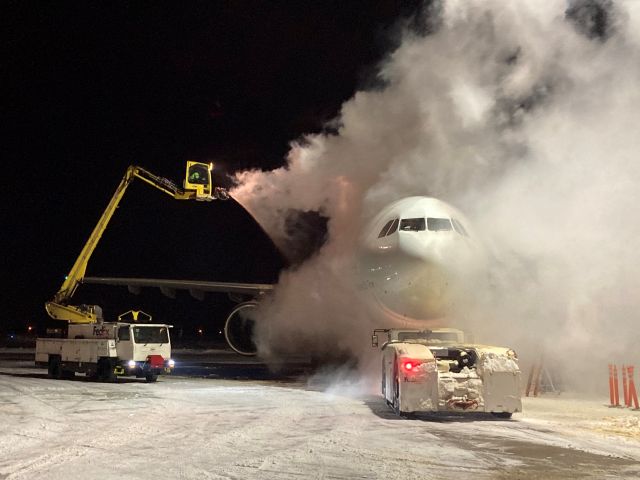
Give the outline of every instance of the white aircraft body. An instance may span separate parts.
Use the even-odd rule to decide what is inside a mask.
[[[467,219],[453,206],[434,198],[413,196],[396,201],[381,211],[367,227],[363,233],[359,258],[359,275],[362,287],[370,292],[376,303],[387,315],[408,324],[425,327],[430,323],[436,325],[446,317],[467,279],[474,277],[484,266],[484,256]]]
[[[451,306],[462,284],[461,280],[469,277],[482,266],[484,257],[468,222],[460,212],[446,203],[435,198],[414,196],[399,200],[384,208],[366,227],[362,233],[358,255],[358,286],[387,315],[408,324],[419,325],[423,328],[441,323]],[[228,315],[224,329],[227,342],[237,352],[246,355],[255,355],[256,348],[251,339],[253,328],[253,316],[261,297],[273,290],[274,285],[133,278],[116,278],[86,277],[83,283],[126,285],[133,294],[142,287],[159,287],[164,293],[180,289],[189,290],[194,297],[202,298],[203,292],[223,292],[252,299],[238,304]]]

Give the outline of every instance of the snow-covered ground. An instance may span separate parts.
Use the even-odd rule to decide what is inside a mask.
[[[327,388],[301,381],[238,381],[167,376],[154,385],[130,379],[117,384],[91,382],[79,377],[75,381],[49,380],[28,361],[0,361],[0,479],[165,479],[275,479],[370,478],[384,479],[515,478],[640,478],[640,412],[606,408],[606,399],[592,400],[565,396],[524,399],[525,412],[508,421],[478,416],[426,416],[410,420],[394,417],[379,396],[361,394],[345,385]]]

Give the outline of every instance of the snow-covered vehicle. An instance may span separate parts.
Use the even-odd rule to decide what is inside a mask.
[[[378,347],[378,333],[385,333],[389,338],[382,346],[382,394],[389,405],[399,415],[421,412],[487,412],[503,418],[510,418],[512,413],[522,411],[520,380],[521,375],[516,353],[508,348],[466,343],[463,331],[445,328],[430,330],[394,329],[375,330],[372,339],[373,346]]]

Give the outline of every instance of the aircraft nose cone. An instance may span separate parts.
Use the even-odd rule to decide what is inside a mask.
[[[469,291],[469,284],[473,284],[482,265],[481,256],[473,244],[465,239],[450,238],[433,241],[427,238],[421,239],[414,236],[401,243],[394,252],[377,264],[377,268],[367,270],[370,281],[370,290],[377,302],[386,313],[395,318],[410,320],[427,321],[445,318],[449,316],[462,295]]]

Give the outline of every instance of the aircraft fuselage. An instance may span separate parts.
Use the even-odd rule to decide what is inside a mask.
[[[408,322],[437,323],[449,314],[460,288],[462,280],[479,269],[483,264],[484,256],[470,228],[469,223],[459,211],[441,200],[428,197],[408,197],[393,203],[385,208],[368,224],[361,238],[361,252],[358,259],[358,273],[361,289],[367,293],[386,314]]]

